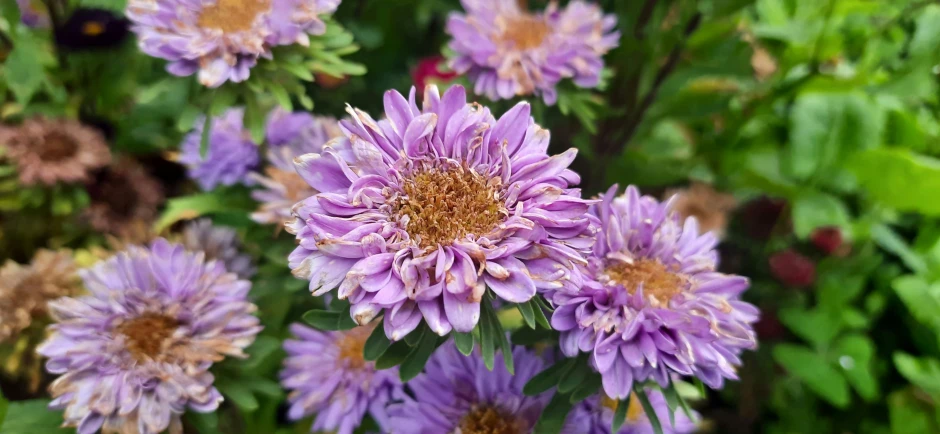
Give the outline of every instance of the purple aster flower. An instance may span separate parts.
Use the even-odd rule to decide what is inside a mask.
[[[290,219],[292,206],[304,199],[317,193],[296,172],[293,159],[305,154],[321,152],[324,144],[341,134],[336,120],[328,117],[317,117],[305,112],[290,113],[276,108],[269,117],[266,128],[268,151],[266,155],[269,166],[264,168],[264,174],[252,173],[251,177],[264,188],[253,192],[252,197],[261,203],[260,208],[251,216],[254,221],[264,224],[281,224]]]
[[[670,384],[670,373],[697,377],[712,388],[721,388],[725,378],[737,379],[734,366],[741,364],[739,355],[743,350],[756,348],[756,338],[752,326],[758,317],[758,309],[738,298],[749,285],[748,278],[715,272],[718,258],[715,248],[717,240],[713,233],[700,234],[696,220],[690,217],[683,222],[671,208],[672,199],[664,204],[649,196],[642,196],[632,185],[623,196],[615,198],[615,185],[603,196],[603,202],[592,207],[592,212],[600,220],[601,229],[584,274],[583,286],[579,292],[556,291],[552,299],[557,306],[552,318],[552,326],[561,332],[561,350],[571,357],[580,351],[593,352],[592,363],[601,374],[605,393],[613,398],[622,399],[629,394],[634,381],[644,381],[651,378],[664,386]]]
[[[180,416],[187,408],[199,412],[213,412],[223,399],[214,386],[210,366],[226,357],[245,357],[244,348],[251,344],[261,328],[252,313],[257,308],[246,299],[251,284],[226,271],[222,261],[205,262],[203,254],[191,252],[159,238],[148,249],[135,246],[80,273],[89,294],[75,298],[64,297],[49,303],[50,312],[57,323],[49,327],[51,336],[36,350],[48,359],[46,367],[49,372],[61,375],[50,387],[52,409],[64,409],[65,426],[77,427],[79,434],[93,433],[100,429],[106,432],[158,433],[168,429],[174,434],[182,431]]]
[[[495,0],[461,0],[467,15],[454,14],[448,19],[447,32],[454,38],[449,46],[458,54],[451,61],[451,67],[459,73],[466,74],[474,84],[475,93],[485,95],[492,100],[535,94],[540,95],[547,104],[554,104],[557,97],[556,85],[562,78],[572,78],[575,84],[581,87],[592,88],[599,84],[604,54],[618,45],[619,33],[615,31],[616,19],[615,15],[606,15],[595,5],[578,0],[572,1],[562,9],[553,1],[544,12],[532,13],[519,7],[515,1]]]
[[[187,76],[198,72],[199,83],[209,87],[216,87],[227,81],[240,82],[246,80],[259,57],[269,58],[273,56],[271,49],[276,46],[299,44],[305,46],[309,45],[309,35],[322,35],[327,29],[320,16],[333,13],[341,0],[130,0],[126,12],[134,24],[133,30],[137,33],[141,50],[149,55],[169,60],[167,70],[174,75]]]
[[[16,0],[16,2],[20,12],[20,20],[22,24],[28,27],[35,28],[48,27],[50,23],[45,7],[40,0]]]
[[[576,405],[570,412],[562,429],[561,434],[611,434],[612,421],[619,402],[600,395],[595,395]],[[682,409],[678,409],[674,412],[675,424],[671,424],[669,414],[669,408],[661,392],[657,391],[648,391],[647,396],[663,428],[664,434],[686,434],[694,432],[697,427],[695,421],[689,419]],[[641,404],[633,392],[629,403],[625,423],[616,434],[654,434],[654,430]],[[697,418],[698,414],[692,413]]]
[[[553,157],[546,155],[550,133],[533,122],[528,103],[519,103],[497,121],[484,106],[467,103],[464,88],[454,85],[441,98],[435,86],[426,88],[423,111],[416,107],[413,88],[408,100],[394,90],[385,93],[386,120],[376,121],[361,111],[349,109],[352,119],[340,123],[345,136],[324,146],[323,152],[296,158],[297,172],[319,193],[294,206],[295,220],[286,227],[300,242],[288,259],[295,276],[311,279],[310,288],[317,297],[339,286],[338,296],[351,302],[353,319],[364,325],[385,310],[385,334],[396,341],[417,327],[422,317],[436,334],[472,331],[480,316],[480,301],[487,286],[502,300],[515,303],[530,301],[538,289],[579,288],[579,273],[575,265],[583,262],[593,243],[594,226],[586,215],[590,202],[569,186],[579,182],[579,176],[567,168],[576,155],[574,148]]]
[[[256,273],[250,255],[241,253],[242,245],[235,230],[228,227],[213,225],[211,219],[205,218],[188,223],[183,230],[180,242],[189,250],[195,252],[204,252],[206,261],[217,260],[223,262],[227,271],[234,273],[240,278],[249,279]]]
[[[188,168],[189,177],[197,181],[201,188],[206,191],[211,190],[220,184],[228,186],[239,183],[250,185],[254,182],[248,175],[259,163],[258,145],[251,140],[250,133],[243,127],[243,109],[236,108],[227,110],[223,115],[212,119],[208,147],[204,159],[200,151],[204,119],[197,120],[194,130],[185,137],[181,147],[180,162]]]
[[[338,434],[350,434],[360,425],[367,412],[387,433],[389,426],[385,407],[390,399],[402,397],[398,369],[376,370],[375,363],[363,360],[364,344],[375,326],[365,326],[342,332],[323,332],[298,324],[293,324],[290,328],[295,339],[285,341],[284,348],[287,353],[280,376],[283,387],[290,390],[288,417],[293,421],[316,414],[311,430],[334,432]]]
[[[525,396],[522,390],[527,381],[540,371],[544,364],[544,360],[523,347],[514,347],[513,352],[516,370],[515,375],[510,374],[502,363],[497,363],[492,371],[486,368],[478,350],[468,357],[460,353],[451,341],[435,351],[426,366],[424,373],[420,374],[405,385],[412,393],[401,402],[389,404],[388,409],[390,423],[396,434],[484,433],[530,433],[552,395],[548,392],[535,396]]]

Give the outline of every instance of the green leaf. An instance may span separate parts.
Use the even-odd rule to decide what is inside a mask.
[[[891,434],[932,434],[940,432],[940,428],[935,419],[935,410],[931,404],[924,401],[913,388],[899,390],[891,394],[887,400],[890,418]]]
[[[237,406],[243,413],[251,413],[258,409],[259,404],[253,393],[242,382],[235,380],[222,380],[216,382],[216,386],[221,394]]]
[[[900,299],[917,321],[931,328],[940,335],[940,283],[930,283],[919,276],[907,275],[896,278],[892,282],[892,286]]]
[[[42,49],[29,33],[21,33],[17,39],[14,48],[3,63],[4,78],[19,104],[26,106],[46,80],[46,75],[38,54]]]
[[[249,194],[247,189],[229,188],[230,189],[217,188],[211,192],[173,198],[168,200],[162,214],[154,226],[154,231],[159,233],[178,221],[194,218],[205,215],[224,212],[247,212],[255,210],[256,204]]]
[[[936,192],[940,190],[940,160],[934,158],[916,154],[908,150],[896,148],[874,149],[857,155],[849,163],[849,167],[856,175],[860,183],[872,198],[888,206],[901,211],[918,212],[932,216],[940,215],[940,201],[936,201]]]
[[[414,347],[418,345],[421,341],[423,337],[426,333],[432,333],[426,323],[422,322],[417,328],[410,333],[405,336],[404,339],[409,346]]]
[[[872,359],[875,353],[874,343],[867,336],[855,334],[842,337],[838,340],[833,350],[839,364],[847,380],[863,399],[873,403],[879,396],[878,382],[872,368]]]
[[[363,356],[366,361],[375,361],[385,353],[392,344],[392,343],[386,336],[383,324],[384,319],[380,319],[367,340],[364,347]]]
[[[469,333],[453,332],[454,341],[458,349],[463,355],[468,356],[473,352],[474,344],[473,334]]]
[[[567,370],[569,366],[577,362],[577,359],[563,359],[558,361],[554,364],[535,375],[526,383],[523,389],[524,394],[530,396],[537,395],[546,391],[557,385],[563,372]]]
[[[908,268],[917,273],[923,273],[927,271],[927,265],[925,260],[908,246],[907,242],[897,234],[888,226],[881,224],[872,225],[871,232],[872,239],[883,249],[898,256]]]
[[[574,390],[591,371],[586,362],[586,357],[582,354],[576,359],[575,363],[570,364],[561,374],[558,384],[558,392],[566,394]]]
[[[402,362],[399,373],[402,382],[407,382],[416,376],[421,373],[430,357],[436,348],[439,337],[429,329],[423,333],[420,341]]]
[[[806,310],[794,307],[781,310],[778,315],[781,322],[797,335],[811,343],[816,348],[822,348],[827,346],[840,332],[842,323],[838,312],[832,312],[820,310]]]
[[[663,434],[663,429],[657,414],[648,397],[642,385],[635,382],[634,385],[634,391],[643,408],[645,414],[656,434]]]
[[[279,383],[267,378],[259,377],[253,377],[249,378],[243,378],[238,381],[248,389],[252,391],[273,399],[278,399],[283,397],[284,392]]]
[[[255,341],[246,351],[249,356],[242,365],[242,369],[248,371],[252,371],[257,369],[270,357],[276,352],[281,349],[281,342],[277,339],[271,336],[259,336]]]
[[[488,370],[492,371],[494,364],[495,349],[497,336],[496,335],[497,331],[494,329],[493,324],[488,318],[492,308],[489,304],[489,299],[485,297],[481,303],[481,316],[478,325],[480,332],[480,340],[481,352],[484,363]]]
[[[912,57],[926,57],[935,59],[938,54],[936,49],[940,44],[940,6],[934,5],[929,5],[917,13],[916,25],[916,29],[910,43],[908,51]]]
[[[570,401],[573,405],[589,397],[599,393],[602,386],[602,379],[600,375],[593,372],[591,372],[585,380],[575,388],[571,395]]]
[[[834,196],[818,192],[812,192],[807,194],[801,194],[794,200],[792,215],[794,232],[798,237],[806,239],[816,228],[828,226],[848,227],[850,223],[849,213],[844,203]]]
[[[871,149],[880,145],[884,118],[877,105],[863,95],[854,93],[843,94],[833,93],[807,93],[799,96],[793,104],[790,117],[790,137],[788,149],[789,174],[800,180],[806,180],[839,163],[843,158],[856,151]]]
[[[514,375],[514,366],[512,346],[510,345],[507,334],[503,329],[498,319],[494,314],[490,316],[493,328],[497,334],[497,342],[502,355],[505,367],[510,375]]]
[[[528,301],[523,303],[519,303],[515,305],[524,318],[525,322],[529,327],[534,329],[536,326],[535,314],[533,309]]]
[[[45,434],[74,432],[75,431],[60,428],[63,420],[60,412],[48,409],[49,400],[43,399],[33,399],[35,400],[17,401],[9,402],[3,423],[0,427],[0,434],[12,434],[35,433]]]
[[[934,358],[925,357],[919,358],[900,352],[896,352],[893,356],[895,366],[902,375],[913,384],[921,389],[928,394],[936,401],[940,397],[940,361]]]
[[[253,142],[259,144],[263,142],[265,134],[265,113],[262,109],[256,95],[249,95],[245,100],[244,124],[250,133]]]
[[[387,369],[401,364],[412,350],[403,339],[398,341],[393,343],[376,361],[376,369]]]
[[[199,434],[214,434],[219,433],[218,423],[219,423],[218,412],[201,413],[190,410],[185,415],[186,422],[194,427]]]
[[[546,329],[551,330],[552,328],[549,321],[544,313],[540,304],[538,300],[530,300],[528,303],[530,304],[535,315],[535,319],[537,324]],[[537,299],[541,297],[537,296],[534,298]]]
[[[618,433],[620,429],[623,425],[626,419],[627,414],[630,404],[631,397],[629,394],[625,399],[618,401],[612,421],[612,426],[611,433]]]
[[[802,380],[808,388],[833,405],[839,408],[845,408],[849,403],[850,398],[848,386],[844,377],[834,368],[828,362],[823,356],[804,347],[790,344],[778,344],[773,349],[774,359],[784,368],[793,375]]]
[[[348,330],[356,327],[357,325],[354,320],[350,317],[350,310],[347,306],[344,311],[333,311],[314,309],[308,311],[302,315],[303,321],[320,330],[329,331],[335,331]]]
[[[571,409],[572,405],[568,396],[557,392],[543,411],[536,425],[534,432],[541,434],[556,434],[560,432]]]

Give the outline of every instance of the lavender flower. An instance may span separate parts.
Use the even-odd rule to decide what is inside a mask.
[[[353,319],[364,325],[385,310],[385,333],[396,341],[417,327],[423,317],[433,331],[442,336],[453,330],[470,332],[480,317],[480,301],[487,286],[502,300],[515,303],[528,302],[538,289],[579,288],[577,267],[593,243],[593,227],[586,213],[590,202],[581,198],[579,190],[568,187],[579,182],[579,176],[567,168],[577,154],[574,149],[550,158],[546,153],[550,134],[533,122],[527,102],[518,104],[496,121],[487,108],[467,103],[463,87],[453,86],[442,98],[433,86],[426,88],[423,112],[415,106],[413,89],[408,100],[394,90],[385,93],[386,120],[376,122],[365,113],[350,108],[352,120],[340,122],[345,137],[325,145],[322,153],[303,155],[296,160],[298,173],[319,193],[294,206],[295,220],[286,227],[300,242],[288,259],[295,276],[311,280],[310,289],[318,297],[339,286],[338,297],[351,300]],[[355,158],[354,169],[346,163]]]
[[[561,431],[562,434],[611,434],[612,419],[619,402],[603,396],[596,395],[581,402],[571,410]],[[690,419],[680,408],[674,412],[675,425],[670,422],[668,406],[661,392],[651,391],[646,394],[663,428],[664,434],[685,434],[694,432],[697,428],[695,421]],[[654,430],[641,404],[633,392],[629,403],[625,423],[616,434],[654,434]]]
[[[385,407],[391,398],[401,398],[401,386],[397,369],[375,370],[375,362],[368,362],[363,359],[364,344],[374,327],[365,326],[342,332],[321,332],[299,324],[293,324],[290,328],[296,339],[285,341],[284,348],[288,355],[284,361],[284,368],[280,375],[282,385],[291,392],[288,398],[290,405],[287,416],[293,421],[316,414],[312,430],[334,432],[338,434],[350,434],[360,425],[365,414],[369,413],[386,433],[392,425],[388,424]]]
[[[292,159],[308,153],[318,153],[331,138],[341,135],[336,119],[325,117],[316,117],[304,112],[289,113],[276,108],[269,117],[266,128],[268,151],[266,155],[269,166],[264,168],[264,174],[252,173],[250,177],[264,188],[253,192],[252,197],[261,203],[260,208],[251,216],[254,221],[264,224],[281,224],[290,219],[291,207],[298,202],[317,193],[297,173]]]
[[[77,427],[79,434],[92,433],[100,429],[106,432],[138,432],[144,434],[182,431],[180,416],[187,408],[199,412],[214,412],[222,398],[214,386],[210,366],[228,356],[245,357],[243,349],[250,345],[261,328],[257,318],[250,314],[256,309],[246,298],[251,284],[228,272],[221,261],[205,262],[203,253],[188,252],[181,246],[159,238],[148,248],[133,247],[80,273],[90,295],[74,298],[65,297],[49,303],[50,312],[57,323],[49,327],[51,335],[36,351],[49,359],[45,367],[50,373],[62,375],[50,386],[52,409],[64,409],[65,426]]]
[[[180,162],[186,166],[190,177],[198,182],[202,189],[208,191],[219,185],[233,185],[239,183],[250,185],[254,182],[248,175],[259,163],[258,146],[250,139],[250,134],[243,126],[243,109],[230,109],[222,115],[212,120],[208,148],[204,158],[200,151],[204,120],[197,120],[195,130],[186,136],[181,146]]]
[[[534,396],[527,396],[522,393],[524,384],[542,369],[544,360],[522,347],[514,347],[513,352],[516,369],[515,375],[510,374],[503,364],[497,363],[492,371],[487,370],[478,351],[468,357],[460,353],[452,343],[448,343],[437,350],[428,362],[424,372],[406,384],[414,397],[406,397],[402,402],[390,404],[387,409],[395,434],[480,433],[530,433],[551,396],[549,392]]]
[[[148,55],[169,60],[167,70],[174,75],[186,76],[198,73],[199,82],[204,86],[217,87],[227,81],[238,82],[246,80],[259,57],[272,58],[272,47],[297,44],[309,46],[309,35],[325,34],[326,26],[320,17],[335,11],[341,0],[130,0],[126,12],[134,24],[133,30],[138,36],[140,49]]]
[[[255,271],[250,255],[241,253],[242,245],[235,230],[224,226],[213,226],[211,219],[201,219],[188,224],[182,232],[181,243],[189,250],[195,252],[203,252],[207,261],[217,260],[223,262],[227,271],[234,273],[240,278],[245,279],[251,278]]]
[[[641,197],[636,187],[629,187],[625,195],[615,199],[615,185],[591,211],[600,220],[602,229],[586,268],[583,288],[578,292],[556,291],[552,299],[558,307],[552,317],[552,326],[562,332],[561,349],[570,357],[581,351],[591,352],[593,365],[602,375],[604,390],[608,396],[621,399],[629,394],[634,381],[644,381],[651,378],[666,387],[670,382],[670,373],[697,377],[712,388],[721,388],[725,378],[737,379],[734,366],[741,363],[739,353],[757,346],[752,324],[759,318],[755,307],[740,300],[739,295],[750,286],[747,278],[716,273],[717,253],[714,249],[717,240],[711,232],[700,236],[696,219],[690,218],[683,222],[671,209],[672,200],[662,204],[648,196]]]
[[[561,10],[553,1],[546,10],[538,13],[531,13],[520,8],[515,1],[493,0],[461,0],[467,15],[455,14],[448,19],[447,31],[454,38],[449,46],[458,54],[451,62],[451,67],[459,73],[468,75],[475,86],[475,92],[494,100],[533,94],[540,95],[547,104],[554,104],[557,97],[556,85],[564,78],[572,78],[575,84],[581,87],[592,88],[599,84],[604,54],[617,46],[620,34],[615,31],[617,17],[604,14],[597,6],[578,0],[574,0]]]
[[[44,6],[40,0],[16,0],[16,2],[20,12],[20,22],[28,27],[34,28],[49,27],[49,18]]]

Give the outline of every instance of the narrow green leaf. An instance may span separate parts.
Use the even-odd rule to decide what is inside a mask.
[[[392,344],[390,340],[386,336],[383,324],[383,319],[379,319],[379,320],[366,342],[364,348],[363,356],[366,361],[374,361],[381,357]]]
[[[293,111],[293,104],[289,95],[286,89],[281,85],[277,83],[272,83],[268,88],[271,93],[282,109],[289,112]]]
[[[395,342],[380,356],[376,360],[376,369],[382,370],[397,366],[401,364],[412,350],[403,340]]]
[[[474,342],[472,333],[467,333],[453,332],[454,341],[458,349],[463,355],[468,356],[472,353],[474,346]]]
[[[530,300],[529,303],[532,307],[533,311],[535,315],[535,319],[537,324],[546,329],[551,330],[552,328],[548,319],[542,309],[541,305],[538,300]],[[540,297],[538,296],[533,298],[536,299]]]
[[[602,378],[598,374],[591,372],[585,380],[580,383],[571,394],[570,401],[573,405],[593,395],[598,393],[602,385]]]
[[[620,400],[615,410],[614,416],[612,420],[612,432],[617,433],[623,425],[626,419],[627,412],[630,405],[630,398],[629,394],[626,399]]]
[[[554,311],[542,297],[537,296],[532,298],[544,311],[550,312],[550,313]]]
[[[675,426],[675,415],[676,409],[680,406],[679,401],[679,397],[674,388],[670,386],[665,388],[661,388],[664,397],[666,401],[669,412],[669,416],[670,426]]]
[[[492,308],[489,304],[489,300],[486,297],[481,304],[481,317],[479,321],[481,351],[484,363],[488,370],[492,370],[494,366],[495,340],[496,338],[492,323],[489,319],[489,314]]]
[[[202,128],[202,132],[200,137],[200,157],[205,159],[208,151],[209,144],[209,140],[211,133],[212,121],[212,117],[207,113],[204,120]]]
[[[200,413],[193,411],[188,411],[185,416],[187,423],[194,427],[199,434],[215,434],[219,432],[218,427],[219,420],[218,419],[218,412]]]
[[[557,393],[548,404],[537,423],[534,432],[541,434],[556,434],[560,432],[569,413],[572,407],[569,396],[563,394]]]
[[[506,370],[512,375],[514,375],[514,363],[513,359],[512,348],[508,340],[507,335],[495,313],[496,312],[491,311],[490,320],[492,324],[492,328],[496,334],[496,342],[500,348]]]
[[[525,322],[530,328],[536,328],[535,314],[533,309],[529,302],[515,304],[522,315]]]
[[[526,383],[523,389],[523,393],[530,396],[542,393],[557,385],[562,373],[568,368],[570,364],[575,363],[577,359],[564,359],[559,361],[535,375]]]
[[[650,423],[651,424],[655,434],[663,434],[663,429],[660,421],[642,386],[634,382],[634,391],[642,406],[645,414]]]
[[[307,311],[303,314],[302,319],[304,322],[320,330],[331,331],[335,330],[339,320],[340,312],[315,309]]]
[[[218,389],[222,395],[236,405],[242,412],[249,413],[253,412],[258,409],[259,403],[251,391],[245,385],[238,381],[217,381],[216,384]]]
[[[405,336],[404,340],[409,346],[414,347],[418,345],[421,341],[423,337],[426,333],[430,333],[430,329],[422,321],[417,328],[410,333]]]
[[[438,336],[429,330],[423,333],[418,346],[414,347],[402,363],[399,371],[402,382],[407,382],[422,372],[428,360],[437,346]]]
[[[590,370],[585,362],[585,358],[582,354],[562,373],[558,383],[558,391],[561,393],[568,393],[576,389]]]

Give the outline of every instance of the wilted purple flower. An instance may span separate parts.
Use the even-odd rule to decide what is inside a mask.
[[[317,117],[305,112],[289,113],[278,108],[270,114],[266,128],[266,135],[268,150],[266,155],[269,166],[264,168],[264,174],[252,173],[251,177],[264,188],[253,192],[252,197],[260,203],[260,208],[252,214],[252,220],[264,224],[282,224],[291,218],[291,206],[317,193],[297,173],[292,159],[308,153],[318,153],[329,140],[342,134],[335,119],[326,117]]]
[[[683,221],[671,209],[672,200],[661,204],[654,197],[642,196],[632,185],[622,197],[615,198],[615,185],[591,211],[599,218],[602,228],[584,274],[584,284],[580,292],[557,291],[552,298],[557,307],[552,318],[552,326],[562,332],[561,349],[570,357],[581,351],[593,352],[592,363],[601,374],[606,395],[620,400],[629,394],[634,381],[644,381],[651,378],[664,386],[670,384],[670,374],[696,376],[712,388],[720,388],[725,378],[737,379],[734,366],[741,363],[739,353],[757,346],[752,324],[759,318],[755,306],[739,300],[739,295],[750,286],[747,278],[715,272],[718,255],[714,248],[717,241],[712,233],[700,234],[694,217]]]
[[[213,225],[210,219],[205,218],[190,223],[182,230],[181,242],[186,249],[195,252],[204,252],[206,261],[217,260],[223,262],[227,271],[234,273],[240,278],[249,279],[256,273],[250,255],[241,253],[242,245],[235,230],[228,227]]]
[[[133,247],[80,273],[90,295],[74,298],[64,297],[48,304],[56,324],[50,326],[51,335],[36,351],[49,359],[45,367],[53,374],[62,374],[50,387],[52,409],[64,409],[65,426],[77,427],[80,434],[92,433],[100,429],[106,432],[158,433],[168,429],[176,434],[182,431],[180,416],[187,408],[199,412],[213,412],[223,398],[213,386],[213,375],[208,371],[211,365],[227,356],[244,357],[243,349],[250,345],[261,328],[258,319],[251,314],[256,308],[246,298],[251,284],[226,271],[222,262],[204,262],[204,254],[188,252],[181,246],[158,238],[149,248]]]
[[[614,413],[620,403],[605,396],[596,395],[581,402],[571,410],[561,431],[562,434],[611,434],[611,430]],[[685,434],[694,432],[697,428],[695,422],[689,418],[681,408],[674,411],[675,425],[670,422],[668,406],[661,392],[657,391],[650,391],[646,394],[663,428],[664,434]],[[641,404],[633,392],[626,415],[626,420],[617,434],[654,434],[654,430]]]
[[[396,434],[476,433],[530,433],[551,396],[548,392],[535,396],[525,396],[522,391],[524,385],[543,368],[544,360],[523,347],[514,347],[515,375],[510,374],[502,363],[497,363],[492,371],[486,368],[479,351],[465,357],[451,342],[437,349],[428,362],[424,371],[405,385],[413,393],[401,402],[390,404],[387,409],[391,424]]]
[[[590,201],[580,198],[580,190],[570,188],[580,177],[567,168],[577,154],[574,148],[553,157],[546,155],[550,133],[533,122],[528,103],[520,103],[496,121],[485,106],[467,103],[463,87],[451,87],[442,98],[433,85],[425,91],[423,112],[415,106],[413,89],[408,100],[394,90],[384,94],[387,119],[377,122],[365,113],[350,108],[351,120],[340,122],[345,136],[325,146],[322,153],[303,155],[296,160],[298,173],[319,193],[294,206],[295,220],[286,227],[300,242],[288,259],[295,276],[311,279],[310,288],[317,297],[339,286],[338,297],[352,302],[352,318],[364,325],[384,310],[386,335],[396,341],[417,327],[422,317],[436,334],[471,331],[480,317],[480,302],[487,286],[502,300],[515,303],[528,302],[538,289],[579,288],[577,267],[593,243],[593,226],[586,214]],[[354,169],[346,163],[355,159]]]
[[[185,137],[181,147],[180,163],[188,168],[189,177],[197,181],[202,189],[208,191],[219,185],[231,185],[239,183],[250,185],[254,182],[248,175],[259,163],[258,145],[251,140],[250,134],[243,126],[243,109],[233,108],[218,117],[212,119],[207,148],[204,159],[201,153],[201,142],[204,120],[197,120],[194,130]]]
[[[49,18],[44,6],[40,0],[16,0],[16,2],[20,12],[20,22],[30,28],[49,27]]]
[[[285,341],[284,348],[287,353],[280,376],[282,386],[290,391],[288,417],[293,421],[316,414],[311,430],[334,432],[338,434],[351,434],[361,423],[367,412],[387,433],[389,427],[385,407],[390,399],[402,397],[398,369],[376,370],[374,362],[365,361],[363,357],[364,345],[374,327],[366,326],[342,332],[323,332],[298,324],[293,324],[290,328],[295,339]]]
[[[466,73],[474,84],[475,93],[484,95],[493,100],[533,94],[541,95],[546,104],[554,104],[557,97],[556,85],[562,78],[572,78],[575,84],[581,87],[592,88],[599,84],[604,54],[617,46],[620,34],[615,31],[616,19],[615,15],[606,15],[595,5],[575,0],[559,11],[557,3],[552,2],[545,11],[534,13],[521,9],[515,1],[495,0],[461,0],[467,15],[453,14],[447,22],[447,32],[454,38],[449,45],[458,55],[451,61],[451,67],[460,74]]]
[[[305,46],[309,45],[309,35],[325,34],[326,26],[319,16],[333,13],[341,0],[130,0],[126,12],[134,24],[133,30],[137,33],[141,50],[149,55],[170,61],[166,69],[174,75],[187,76],[198,72],[198,80],[203,86],[216,87],[227,81],[240,82],[246,80],[259,57],[269,58],[273,56],[271,49],[276,46],[299,44]]]

